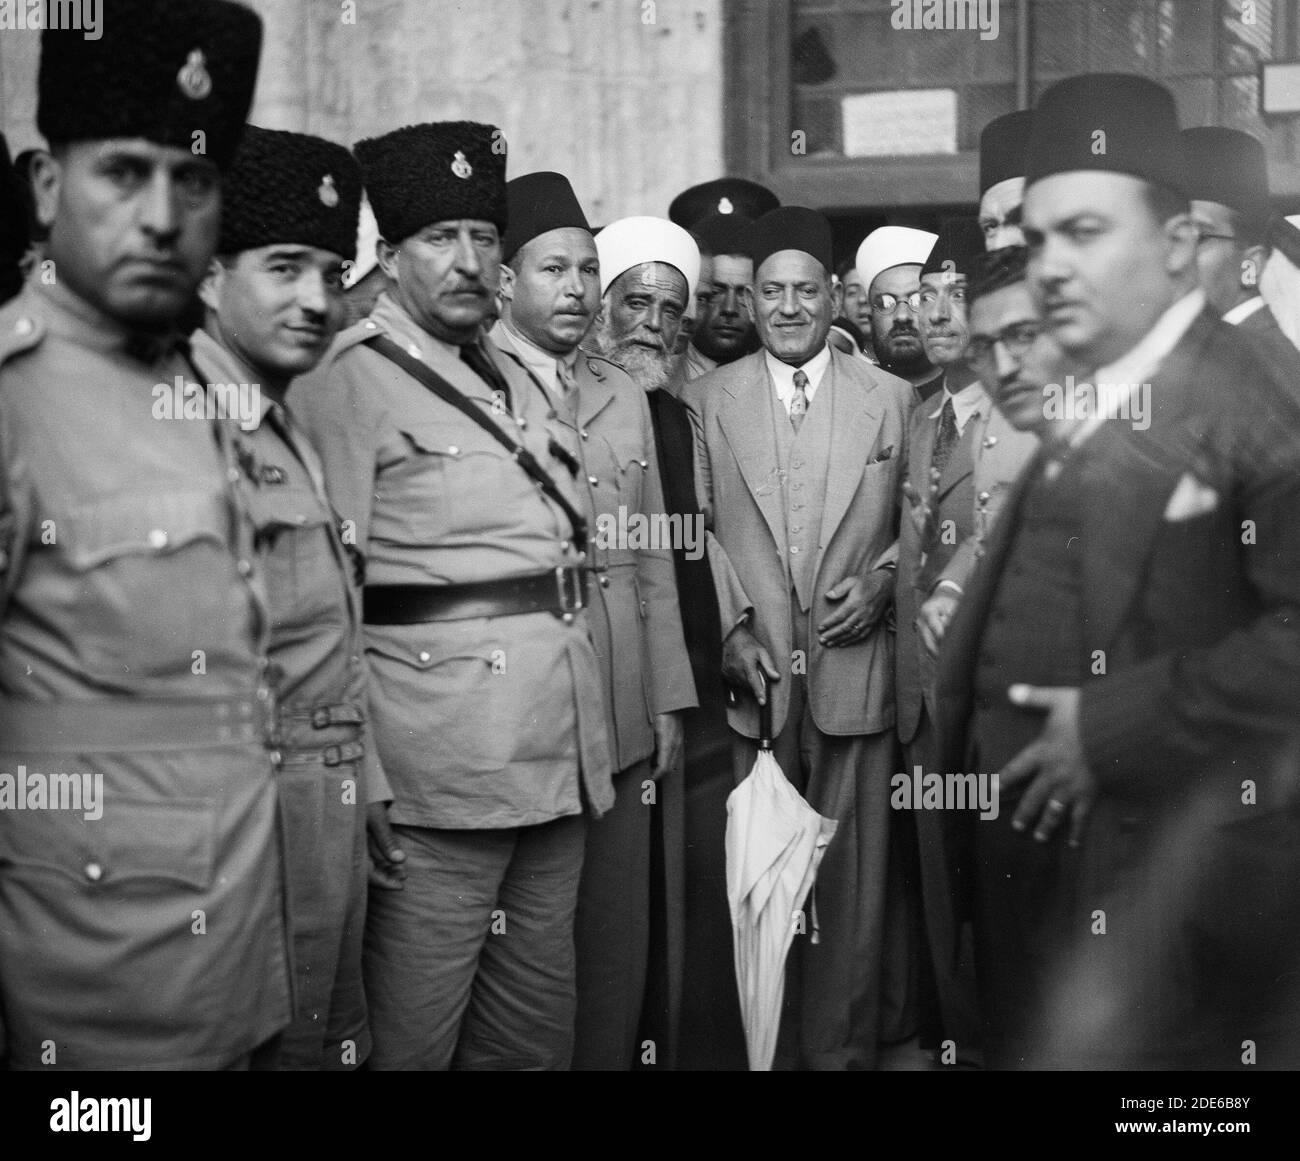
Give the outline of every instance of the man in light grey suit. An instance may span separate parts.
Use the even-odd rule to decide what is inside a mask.
[[[840,823],[821,866],[810,915],[790,956],[777,1066],[833,1070],[874,1067],[879,1044],[909,1038],[914,1016],[891,1003],[893,971],[885,968],[885,951],[903,948],[905,941],[886,937],[890,776],[894,771],[893,635],[885,621],[893,597],[900,478],[911,398],[910,384],[826,345],[832,317],[831,234],[827,220],[809,209],[785,206],[756,221],[750,240],[756,272],[750,307],[764,350],[695,379],[685,395],[697,427],[697,482],[720,607],[724,677],[745,694],[729,712],[738,778],[753,765],[764,674],[770,687],[775,752],[784,772],[815,808]]]

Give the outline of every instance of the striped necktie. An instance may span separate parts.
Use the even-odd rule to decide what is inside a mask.
[[[795,370],[793,377],[794,394],[791,401],[789,412],[790,421],[795,431],[798,431],[805,417],[809,403],[806,391],[808,384],[808,378],[802,370]]]

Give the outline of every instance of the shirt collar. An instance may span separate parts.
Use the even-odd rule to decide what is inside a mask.
[[[1094,376],[1095,383],[1122,384],[1139,384],[1150,379],[1205,307],[1204,291],[1198,287],[1174,303],[1165,311],[1152,328],[1132,349],[1110,364],[1098,368]]]
[[[191,350],[196,367],[208,380],[205,390],[213,383],[247,384],[255,393],[256,410],[247,423],[242,416],[236,417],[245,431],[256,431],[272,408],[278,406],[265,391],[260,390],[258,373],[201,327],[193,332],[190,339]]]
[[[104,352],[125,352],[149,364],[160,361],[177,348],[180,336],[174,332],[156,334],[135,331],[107,315],[57,281],[48,285],[33,275],[26,284],[28,291],[40,305],[40,312],[50,332],[89,349]]]
[[[978,380],[974,380],[954,393],[949,390],[946,383],[938,401],[938,406],[930,413],[929,418],[936,419],[940,417],[945,402],[951,398],[959,434],[964,429],[970,417],[982,414],[988,396]]]
[[[516,329],[500,318],[491,333],[495,341],[503,335],[515,349],[528,368],[533,371],[548,389],[558,394],[562,394],[558,369],[562,363],[572,374],[576,365],[578,351],[577,347],[565,357],[558,356],[541,348],[526,338]]]
[[[378,296],[368,317],[410,353],[414,353],[423,358],[439,352],[446,356],[456,359],[460,359],[460,347],[443,341],[425,330],[385,291]]]
[[[1265,301],[1259,294],[1234,307],[1223,315],[1223,322],[1236,326],[1265,306]]]
[[[831,354],[829,344],[824,344],[821,350],[813,357],[797,367],[787,364],[776,358],[768,351],[764,352],[767,368],[777,391],[778,397],[783,401],[793,397],[794,391],[793,377],[796,370],[802,370],[809,381],[804,391],[810,403],[831,361]]]

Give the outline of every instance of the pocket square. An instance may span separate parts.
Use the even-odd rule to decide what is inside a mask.
[[[1170,497],[1164,512],[1164,520],[1168,522],[1186,521],[1215,510],[1219,503],[1218,493],[1211,487],[1198,480],[1190,473],[1184,473]]]
[[[879,463],[889,460],[892,456],[894,449],[894,445],[889,445],[878,455],[868,462],[873,463]]]

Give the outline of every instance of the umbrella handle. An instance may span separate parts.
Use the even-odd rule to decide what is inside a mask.
[[[758,706],[759,714],[759,750],[772,751],[772,716],[770,686],[766,675],[760,668],[758,674],[759,679],[764,695],[764,702]]]

